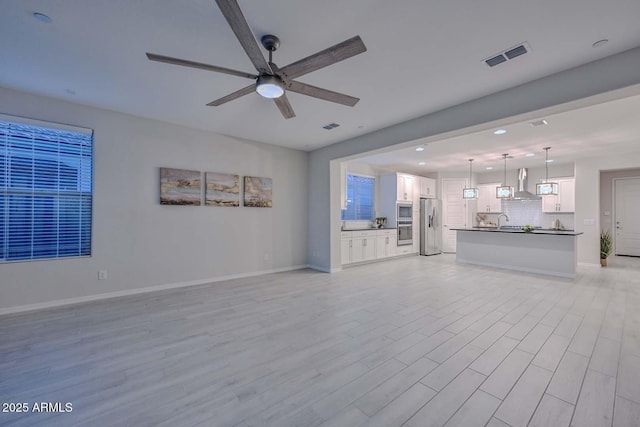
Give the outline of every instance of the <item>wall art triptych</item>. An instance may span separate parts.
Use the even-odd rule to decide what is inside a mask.
[[[160,168],[160,204],[167,205],[191,205],[198,206],[202,205],[203,193],[203,186],[202,173],[197,171],[169,168]],[[240,175],[214,172],[204,172],[204,204],[208,206],[229,207],[240,207]],[[244,176],[244,207],[272,207],[272,178],[263,177]]]

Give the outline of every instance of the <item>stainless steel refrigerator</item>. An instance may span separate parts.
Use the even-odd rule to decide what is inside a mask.
[[[420,255],[433,255],[442,253],[441,236],[441,219],[442,205],[440,200],[434,199],[420,199]]]

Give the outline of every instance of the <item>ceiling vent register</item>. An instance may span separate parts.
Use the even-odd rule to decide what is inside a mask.
[[[331,130],[340,126],[339,124],[335,123],[331,123],[322,127],[327,130]]]
[[[531,50],[527,42],[525,42],[506,50],[489,58],[484,60],[484,61],[489,67],[493,67],[500,64],[516,58],[527,53]]]

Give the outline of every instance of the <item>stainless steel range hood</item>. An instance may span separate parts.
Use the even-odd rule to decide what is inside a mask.
[[[540,197],[528,191],[528,169],[524,168],[518,169],[518,189],[514,195],[513,200],[541,200]]]

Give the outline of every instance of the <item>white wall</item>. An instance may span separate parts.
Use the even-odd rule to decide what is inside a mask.
[[[617,178],[635,178],[640,177],[640,169],[624,169],[626,170],[607,171],[600,174],[600,217],[601,229],[612,232],[615,236],[613,224],[612,225],[614,211],[613,202],[613,180]],[[609,215],[605,215],[605,211],[609,211]],[[640,135],[638,135],[638,139],[640,140]]]
[[[576,212],[575,216],[576,230],[585,233],[578,237],[578,261],[593,264],[599,263],[599,239],[601,228],[609,228],[600,224],[600,214],[602,210],[600,206],[601,194],[600,181],[601,171],[636,168],[640,167],[640,149],[636,152],[623,155],[577,160],[575,165],[576,175]],[[640,136],[638,136],[639,143],[640,147]]]
[[[93,257],[89,258],[23,262],[0,264],[0,309],[161,285],[212,279],[230,275],[242,275],[265,270],[284,269],[307,264],[307,183],[308,153],[240,140],[212,133],[13,91],[0,88],[0,113],[91,128],[95,130]],[[163,206],[159,205],[159,166],[272,177],[273,181],[273,208]],[[97,271],[108,269],[108,280],[97,281]]]
[[[310,264],[327,271],[340,268],[340,197],[339,193],[340,171],[338,160],[423,138],[433,138],[441,135],[451,136],[462,129],[488,129],[491,123],[522,115],[534,117],[534,112],[571,102],[571,108],[576,108],[575,101],[634,85],[640,84],[640,75],[636,71],[640,66],[640,47],[607,58],[554,74],[532,82],[461,104],[339,143],[315,150],[310,154],[309,179],[309,231],[308,235]]]

